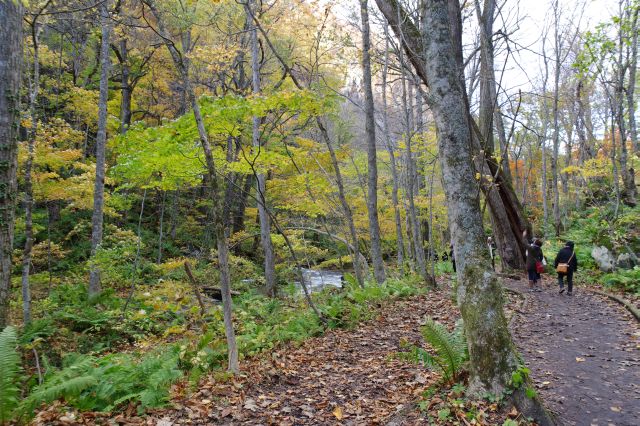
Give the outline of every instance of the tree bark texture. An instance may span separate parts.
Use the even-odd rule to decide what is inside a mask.
[[[22,22],[23,8],[21,2],[10,0],[0,0],[0,68],[0,244],[0,330],[8,324],[9,304],[11,280],[11,258],[13,247],[15,208],[17,193],[16,173],[17,165],[17,122],[19,107],[19,92],[21,77],[22,55]]]

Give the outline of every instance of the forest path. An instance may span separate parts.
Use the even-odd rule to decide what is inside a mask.
[[[555,277],[547,276],[543,282],[543,292],[528,293],[526,281],[505,280],[505,285],[526,294],[526,300],[521,313],[512,323],[512,331],[518,347],[530,369],[538,391],[549,408],[556,414],[560,425],[610,425],[623,426],[640,425],[640,327],[635,319],[621,306],[582,287],[574,288],[574,296],[559,295]]]

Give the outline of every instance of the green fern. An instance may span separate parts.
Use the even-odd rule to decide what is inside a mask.
[[[422,333],[425,341],[434,349],[435,355],[422,348],[411,345],[409,347],[410,351],[402,354],[402,357],[419,363],[430,369],[441,373],[444,381],[447,382],[457,381],[463,369],[463,365],[468,358],[468,354],[466,342],[462,329],[461,324],[456,324],[456,329],[450,333],[444,325],[429,319],[422,329]]]
[[[17,334],[14,327],[8,326],[0,333],[0,424],[7,422],[12,418],[13,413],[19,402],[19,396],[20,388],[18,385],[18,377],[21,369],[20,364],[20,358],[17,349]]]
[[[23,413],[31,413],[40,403],[49,403],[63,397],[70,400],[77,398],[86,389],[98,383],[96,377],[91,374],[93,366],[95,360],[91,357],[80,357],[72,364],[62,370],[56,372],[46,379],[42,385],[36,387],[27,398],[24,399],[20,405],[20,411]]]

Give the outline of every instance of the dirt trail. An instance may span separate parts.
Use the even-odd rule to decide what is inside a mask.
[[[527,299],[522,312],[512,323],[512,331],[518,347],[531,371],[539,391],[549,408],[557,414],[560,425],[597,425],[636,426],[640,424],[640,328],[634,318],[620,305],[581,287],[574,288],[574,296],[559,295],[554,280],[550,277],[546,278],[543,292],[527,293],[525,280],[505,282],[510,288],[525,292]]]

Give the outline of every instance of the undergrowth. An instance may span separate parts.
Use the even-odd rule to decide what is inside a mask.
[[[222,370],[226,363],[226,345],[221,306],[213,305],[202,317],[187,293],[188,287],[171,283],[143,293],[126,314],[122,315],[122,300],[109,292],[93,300],[87,298],[82,286],[63,286],[48,299],[55,313],[32,323],[21,335],[12,337],[12,328],[6,328],[0,340],[0,367],[3,378],[0,382],[0,395],[15,391],[11,384],[24,396],[21,400],[2,397],[10,406],[0,410],[0,416],[26,421],[39,406],[63,398],[68,406],[83,410],[110,412],[130,403],[136,405],[139,412],[164,405],[169,401],[171,384],[185,378],[194,388],[202,376],[213,370]],[[251,357],[286,343],[299,342],[322,333],[326,329],[301,298],[271,299],[249,291],[234,299],[234,317],[240,358]],[[369,285],[361,289],[349,277],[344,289],[330,289],[314,295],[314,301],[327,320],[327,328],[347,328],[372,317],[376,309],[384,300],[412,296],[426,290],[410,280],[389,279],[384,285]],[[41,348],[40,360],[44,374],[40,385],[32,368],[17,380],[6,380],[20,368],[18,342],[21,346],[25,362],[32,362],[28,348]],[[45,344],[65,335],[69,341],[83,333],[94,344],[75,345],[71,354],[69,348]],[[112,353],[108,350],[124,342],[130,343],[130,353]],[[152,352],[140,349],[152,345]]]

